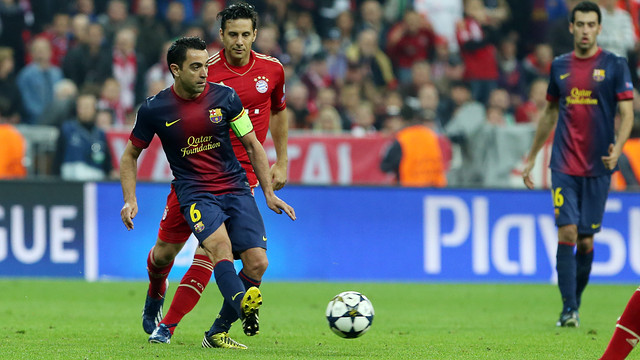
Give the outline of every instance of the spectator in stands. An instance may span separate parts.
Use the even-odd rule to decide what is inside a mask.
[[[54,97],[54,85],[64,77],[60,68],[51,64],[51,49],[49,41],[44,38],[35,38],[30,47],[32,63],[23,68],[18,74],[17,83],[21,93],[23,102],[23,115],[22,122],[30,124],[35,123],[46,107],[50,104]]]
[[[113,77],[118,81],[120,88],[120,104],[126,114],[133,112],[133,106],[142,100],[143,89],[141,89],[143,74],[140,73],[140,64],[144,61],[135,49],[136,45],[136,35],[134,30],[130,28],[124,28],[117,31],[112,57],[112,63]]]
[[[495,29],[490,22],[482,0],[467,0],[465,7],[465,18],[457,24],[457,37],[460,47],[461,56],[465,66],[464,80],[469,82],[473,98],[482,103],[486,103],[488,94],[497,86],[497,81],[499,76],[497,64],[497,54],[495,45],[496,39]]]
[[[56,13],[53,17],[53,22],[50,27],[38,36],[48,39],[51,45],[52,52],[51,63],[56,66],[61,67],[63,59],[65,57],[70,46],[71,38],[71,24],[69,14],[65,13]]]
[[[0,104],[3,104],[3,114],[4,122],[14,124],[20,123],[20,113],[22,110],[22,98],[17,83],[15,75],[15,70],[14,53],[12,49],[8,47],[0,47]]]
[[[39,118],[36,124],[60,127],[62,123],[72,117],[75,111],[75,103],[78,93],[78,89],[73,81],[65,78],[58,82],[54,87],[54,100],[46,108]]]
[[[26,168],[23,163],[26,151],[26,141],[23,135],[17,130],[13,124],[12,115],[10,112],[10,105],[5,98],[0,98],[0,179],[24,178],[27,174]]]
[[[389,57],[378,47],[378,36],[376,31],[372,29],[366,29],[359,33],[357,43],[348,48],[346,54],[348,60],[352,63],[358,64],[366,70],[366,77],[371,78],[375,87],[380,87],[395,88],[397,85],[397,81],[393,72],[393,68]]]
[[[543,110],[546,103],[546,95],[548,83],[545,79],[541,78],[536,80],[531,84],[527,101],[517,108],[515,117],[516,123],[531,123],[537,121],[539,113]]]
[[[513,112],[511,98],[510,94],[506,90],[502,88],[497,88],[492,90],[490,94],[486,105],[490,108],[494,108],[500,110],[501,113],[504,120],[504,125],[511,125],[515,124],[515,118]]]
[[[379,46],[385,50],[387,48],[386,39],[388,32],[388,26],[383,16],[382,4],[376,0],[363,0],[360,5],[360,15],[359,20],[356,26],[356,31],[359,32],[365,29],[370,28],[376,30],[379,35]]]
[[[445,1],[439,0],[414,0],[413,3],[415,10],[431,23],[436,34],[445,38],[449,46],[450,51],[455,54],[459,52],[459,47],[456,35],[456,25],[463,17],[463,0],[449,0]]]
[[[616,6],[617,0],[600,0],[599,4],[601,8],[601,31],[598,37],[598,46],[615,54],[626,58],[629,52],[633,50],[637,40],[633,23],[629,12]]]
[[[438,36],[436,38],[434,58],[431,63],[431,79],[441,93],[450,93],[450,81],[460,81],[463,79],[464,71],[464,66],[458,54],[451,54],[448,41],[444,37]]]
[[[305,55],[304,44],[303,39],[299,37],[294,37],[287,40],[286,45],[286,56],[282,59],[283,65],[287,65],[290,66],[295,74],[301,74],[304,70],[307,64],[308,60]],[[292,77],[287,77],[288,81],[291,81]]]
[[[357,137],[361,137],[368,134],[372,134],[377,132],[375,125],[375,118],[374,107],[372,103],[365,101],[359,103],[356,110],[356,115],[354,119],[355,121],[352,125],[350,130],[352,135]]]
[[[397,132],[395,139],[387,150],[381,162],[380,167],[383,172],[395,173],[398,185],[412,187],[443,187],[447,186],[446,172],[438,135],[431,128],[429,124],[433,119],[429,117],[430,114],[425,113],[411,120],[407,127]]]
[[[327,87],[319,89],[319,90],[315,100],[315,108],[319,109],[327,105],[335,107],[337,106],[337,95],[336,90],[332,87]]]
[[[69,47],[67,51],[67,55],[70,49],[80,43],[86,43],[88,36],[88,29],[90,22],[89,17],[84,14],[75,14],[71,19],[70,40]],[[63,57],[61,64],[62,65],[64,61]]]
[[[338,108],[342,122],[342,128],[345,130],[350,130],[352,126],[356,123],[355,117],[357,116],[357,107],[360,102],[362,102],[362,96],[359,84],[351,83],[343,86],[340,90],[338,98]]]
[[[106,13],[98,15],[97,20],[103,27],[106,40],[110,44],[114,44],[116,33],[120,30],[126,28],[131,28],[136,26],[136,20],[128,13],[128,3],[124,0],[109,0],[107,7]]]
[[[173,83],[173,77],[166,62],[166,55],[170,46],[172,43],[172,41],[166,41],[162,47],[161,55],[159,56],[158,61],[149,68],[145,76],[145,82],[146,96],[151,96],[155,95],[159,91],[151,92],[152,84],[158,81],[162,82],[162,87],[158,90],[161,90],[172,85]]]
[[[445,116],[443,107],[441,106],[439,93],[437,87],[432,83],[427,83],[420,88],[417,99],[418,101],[416,111],[419,116],[422,114],[429,113],[432,118],[432,129],[439,133],[443,132],[448,120]]]
[[[84,14],[89,18],[90,22],[94,22],[98,21],[98,14],[95,8],[95,4],[93,0],[76,0],[72,6],[72,11],[78,14]]]
[[[222,10],[222,5],[220,1],[216,0],[206,0],[202,5],[202,9],[200,14],[200,18],[197,23],[204,31],[204,39],[209,48],[220,48],[222,47],[219,34],[220,22],[217,18],[217,14]],[[277,41],[279,37],[279,32],[276,32],[275,40]],[[262,30],[258,30],[258,37],[260,37]],[[209,53],[214,53],[213,51],[209,51]],[[277,31],[277,26],[274,25],[276,29]],[[265,52],[259,51],[263,53]]]
[[[0,5],[0,24],[2,24],[2,31],[0,31],[0,46],[6,46],[12,48],[14,52],[14,63],[17,71],[20,71],[25,64],[25,59],[26,53],[24,40],[22,37],[24,32],[27,31],[27,22],[26,11],[21,5],[19,0],[3,0]],[[10,29],[10,31],[5,30]]]
[[[400,92],[405,97],[407,102],[413,107],[417,107],[417,100],[419,91],[424,85],[432,83],[431,74],[432,74],[431,65],[426,61],[418,61],[412,65],[410,71],[411,81],[400,86]]]
[[[183,35],[187,27],[186,17],[185,10],[185,6],[183,2],[179,1],[170,1],[168,5],[167,10],[165,16],[165,23],[166,33],[169,39],[174,39]]]
[[[319,35],[322,37],[327,37],[327,31],[335,24],[340,21],[339,18],[343,13],[348,13],[352,10],[350,1],[340,0],[325,0],[317,2],[316,9],[312,13],[315,17],[314,21],[319,31]]]
[[[568,15],[554,20],[549,24],[545,42],[550,44],[552,48],[554,57],[573,51],[574,47],[574,39],[572,34],[568,31],[570,24]],[[565,0],[568,9],[568,13],[571,13],[572,9],[582,0]]]
[[[287,108],[291,109],[295,115],[296,123],[295,128],[300,129],[309,129],[311,126],[309,122],[309,98],[308,91],[305,85],[299,82],[287,87]]]
[[[309,62],[305,72],[301,75],[300,80],[307,88],[310,102],[314,102],[320,89],[328,87],[332,85],[332,80],[328,72],[326,57],[324,53],[321,52],[314,55]]]
[[[283,59],[283,52],[280,46],[278,41],[280,37],[278,27],[274,24],[268,24],[262,26],[258,29],[255,44],[255,51],[267,55],[274,57],[278,59]]]
[[[524,72],[526,83],[527,85],[537,78],[548,78],[550,72],[551,64],[554,58],[553,55],[553,51],[550,45],[545,43],[541,43],[536,45],[533,53],[529,54],[523,59],[522,66]]]
[[[168,39],[164,24],[158,19],[157,14],[156,0],[138,0],[136,16],[135,18],[137,23],[136,27],[137,35],[137,50],[143,57],[146,61],[152,61],[162,56],[166,56],[166,52],[161,52],[164,48],[163,45]],[[145,73],[151,64],[139,64],[140,73]]]
[[[406,13],[401,21],[393,25],[388,34],[387,43],[387,53],[394,65],[398,79],[401,84],[406,84],[411,82],[412,78],[412,65],[420,61],[425,62],[429,60],[430,55],[433,51],[435,42],[435,35],[429,23],[419,14],[415,11],[406,11]]]
[[[111,153],[108,144],[105,133],[95,125],[97,106],[97,101],[95,96],[91,94],[80,94],[77,100],[76,117],[63,123],[58,140],[54,170],[62,179],[82,181],[100,180],[116,177],[112,165]]]
[[[498,63],[499,73],[498,86],[507,90],[513,98],[523,98],[525,95],[525,90],[527,85],[527,81],[521,63],[517,57],[517,34],[511,33],[501,39],[498,51]],[[517,107],[519,104],[515,103]]]
[[[332,78],[332,83],[339,87],[343,85],[348,63],[346,56],[345,51],[341,46],[340,35],[340,31],[334,27],[328,33],[327,38],[323,39],[323,52],[326,54],[327,60],[328,75]]]
[[[342,132],[342,128],[340,115],[337,110],[333,107],[329,105],[326,105],[319,109],[318,115],[315,119],[312,128],[314,133],[331,134],[339,134]]]
[[[120,90],[120,86],[117,80],[113,78],[107,78],[104,82],[101,88],[98,104],[98,108],[101,110],[109,110],[113,112],[114,116],[114,127],[119,128],[127,128],[127,115],[126,108],[121,104]]]
[[[310,13],[305,11],[301,11],[297,15],[294,22],[294,26],[286,31],[284,35],[285,40],[287,41],[293,38],[298,38],[302,40],[304,52],[303,53],[305,58],[310,58],[322,51],[322,40],[314,28],[313,19]]]
[[[336,25],[335,27],[339,30],[341,47],[346,50],[348,48],[353,44],[356,39],[356,34],[360,34],[355,31],[355,23],[354,16],[351,11],[345,11],[340,13],[336,19]]]
[[[63,62],[63,68],[64,76],[72,80],[78,88],[90,85],[97,86],[102,84],[112,74],[111,49],[105,41],[103,27],[98,23],[93,23],[88,26],[88,36],[69,50]]]

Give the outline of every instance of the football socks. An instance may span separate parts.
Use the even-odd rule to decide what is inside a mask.
[[[558,285],[562,297],[563,305],[563,312],[577,309],[576,292],[576,258],[574,254],[574,244],[558,242],[558,245],[556,258],[557,262],[556,266],[558,278]]]
[[[226,302],[228,302],[233,308],[238,316],[239,317],[241,313],[241,303],[245,292],[245,288],[242,282],[236,273],[233,262],[229,260],[222,260],[214,265],[214,275],[219,289]]]
[[[158,299],[163,298],[166,291],[166,280],[173,265],[173,261],[164,267],[160,267],[156,266],[153,256],[154,247],[152,247],[148,255],[147,262],[147,268],[149,280],[149,287],[148,294],[151,298]]]
[[[621,360],[626,358],[640,340],[640,287],[633,294],[620,318],[617,323],[614,333],[603,355],[600,360]]]
[[[588,283],[593,261],[594,256],[593,249],[586,253],[582,253],[579,251],[577,251],[575,256],[577,269],[576,276],[576,297],[577,307],[580,307],[581,300],[581,296],[584,290]]]
[[[223,305],[218,315],[210,329],[207,336],[223,332],[227,332],[230,330],[232,323],[239,319],[238,314],[234,308],[226,301],[224,301]],[[245,287],[247,289],[253,286],[260,287],[261,281],[248,277],[242,269],[238,275]]]

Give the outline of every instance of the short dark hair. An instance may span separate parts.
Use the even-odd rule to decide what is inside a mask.
[[[183,63],[186,59],[186,54],[188,49],[202,50],[206,50],[207,46],[205,42],[198,37],[182,37],[172,43],[167,53],[167,65],[170,71],[173,75],[170,68],[171,64],[177,64],[181,68]]]
[[[221,24],[221,29],[223,33],[226,28],[226,23],[228,20],[245,19],[252,19],[253,30],[257,30],[258,16],[255,10],[254,6],[243,2],[241,2],[229,6],[216,15]]]
[[[575,6],[571,12],[570,21],[570,23],[574,23],[575,19],[575,13],[579,11],[580,12],[585,12],[583,13],[592,12],[596,12],[597,14],[598,20],[598,24],[602,23],[601,22],[601,11],[599,6],[595,3],[591,1],[582,1]]]

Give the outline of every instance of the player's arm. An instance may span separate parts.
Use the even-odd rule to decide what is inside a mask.
[[[133,229],[133,219],[136,215],[138,211],[137,200],[135,192],[136,188],[137,172],[137,161],[143,149],[134,146],[129,139],[120,161],[120,178],[124,201],[124,205],[121,210],[121,217],[124,224],[128,230]]]
[[[285,202],[276,196],[272,187],[269,175],[269,167],[266,153],[262,145],[258,140],[253,129],[252,123],[244,110],[239,116],[230,122],[231,127],[235,134],[243,145],[250,160],[264,194],[266,201],[268,207],[276,213],[281,214],[283,210],[292,220],[296,219],[295,213],[293,208]]]
[[[279,190],[287,183],[287,175],[288,157],[287,152],[288,130],[288,118],[286,110],[282,110],[277,112],[272,112],[270,122],[270,130],[276,152],[277,159],[270,169],[270,177],[272,181],[272,186],[274,190]]]
[[[610,144],[608,151],[609,155],[601,157],[604,164],[607,169],[612,170],[616,167],[618,160],[622,153],[623,146],[629,137],[633,126],[634,117],[633,110],[633,100],[625,100],[618,103],[621,120],[616,136],[616,140],[615,144]]]
[[[538,153],[543,146],[549,135],[554,128],[558,119],[559,103],[556,101],[548,101],[538,121],[537,127],[533,142],[526,161],[525,167],[522,174],[524,183],[529,189],[533,189],[533,183],[530,177],[530,173],[533,168]]]

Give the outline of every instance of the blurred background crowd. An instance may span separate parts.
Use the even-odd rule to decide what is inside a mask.
[[[418,124],[427,129],[436,141],[407,144],[395,137],[404,146],[426,147],[435,157],[434,182],[426,186],[479,187],[511,187],[531,142],[538,114],[544,106],[550,64],[554,57],[573,50],[573,38],[569,31],[568,13],[578,0],[251,0],[260,16],[254,50],[275,57],[283,64],[286,73],[287,109],[292,136],[298,133],[363,137],[373,135],[393,137],[409,125]],[[87,180],[117,178],[105,133],[116,130],[131,131],[137,104],[173,83],[164,57],[169,44],[179,36],[199,36],[207,42],[210,54],[221,50],[217,12],[235,1],[213,0],[0,0],[0,177],[60,176],[64,179]],[[640,0],[597,0],[603,11],[603,30],[598,42],[601,47],[627,58],[636,87],[640,73]],[[637,120],[629,147],[621,161],[622,170],[613,185],[619,189],[636,189],[640,175],[640,124]],[[397,153],[389,152],[381,161],[381,170],[402,176]],[[34,153],[50,153],[50,158],[36,165]],[[544,163],[538,176],[542,187],[545,183]],[[636,95],[636,118],[640,117],[640,100]]]

